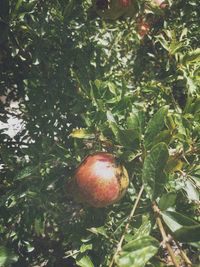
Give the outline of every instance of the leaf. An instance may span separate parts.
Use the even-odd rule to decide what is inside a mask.
[[[95,227],[97,228],[93,227],[87,229],[87,230],[97,235],[97,236],[100,235],[101,235],[108,238],[108,236],[107,236],[105,228],[102,226],[100,227]]]
[[[85,139],[93,139],[95,138],[95,134],[90,132],[89,130],[82,128],[80,129],[74,129],[70,135],[70,136],[74,138]]]
[[[181,242],[193,242],[200,241],[200,224],[193,220],[177,212],[171,211],[165,211],[161,212],[163,220],[172,232],[177,239]]]
[[[10,263],[15,262],[17,261],[18,257],[18,256],[13,253],[14,252],[9,251],[6,247],[2,246],[0,246],[0,267],[10,266]]]
[[[151,200],[156,199],[162,192],[164,186],[167,180],[166,175],[164,171],[165,166],[169,156],[168,151],[168,149],[165,143],[159,143],[151,149],[151,150],[145,159],[144,162],[142,173],[142,178],[144,185],[144,187],[148,195]]]
[[[194,95],[192,94],[196,93],[197,89],[197,86],[194,81],[194,77],[193,77],[190,75],[183,69],[182,71],[183,73],[184,78],[186,79],[188,91],[190,95]]]
[[[161,142],[163,142],[167,144],[170,142],[172,137],[171,132],[170,130],[164,130],[160,132],[155,138],[152,142],[151,145],[153,146]]]
[[[194,201],[199,201],[199,193],[195,186],[194,185],[190,180],[187,180],[185,183],[185,185],[183,189],[186,191],[187,195],[189,200]]]
[[[5,247],[1,246],[0,247],[0,266],[4,266],[6,262],[7,258],[7,252]]]
[[[159,245],[159,243],[157,240],[150,236],[143,236],[145,237],[138,238],[133,240],[129,242],[122,248],[122,252],[116,258],[116,262],[119,267],[144,267],[149,260],[151,258],[157,253]]]
[[[159,206],[160,210],[163,210],[161,211],[168,209],[170,207],[174,206],[175,204],[177,195],[176,192],[168,192],[170,193],[163,194],[159,201]]]
[[[71,15],[74,8],[75,2],[74,0],[69,0],[68,3],[65,8],[63,14],[65,22],[70,16]]]
[[[111,82],[108,82],[107,85],[109,90],[113,95],[117,95],[117,89],[115,84]]]
[[[16,180],[21,180],[25,178],[30,177],[33,173],[35,169],[35,168],[31,166],[28,166],[26,167],[19,172],[16,177]]]
[[[134,149],[137,147],[138,147],[140,137],[139,139],[139,133],[136,131],[132,129],[118,129],[117,136],[117,140],[119,143],[125,147],[129,148]]]
[[[84,255],[82,257],[82,253],[81,256],[79,255],[76,260],[76,264],[79,266],[84,267],[94,267],[94,266],[90,258],[88,257],[90,256]]]
[[[42,218],[36,218],[34,221],[34,228],[37,235],[39,236],[43,234],[44,234],[44,229],[45,231],[44,227],[45,229],[44,220],[43,222]]]
[[[143,217],[143,222],[141,226],[135,231],[134,236],[135,239],[140,238],[144,236],[148,236],[150,234],[151,228],[151,222],[147,216]]]
[[[200,62],[200,48],[197,48],[197,49],[190,51],[183,56],[182,60],[182,64],[186,65],[192,63],[196,62]]]
[[[145,133],[144,138],[145,147],[148,149],[151,148],[152,144],[153,143],[155,138],[160,132],[163,129],[164,125],[164,120],[167,115],[168,111],[168,107],[164,106],[165,107],[160,108],[156,113],[150,120],[148,123]]]
[[[168,173],[177,171],[181,170],[183,166],[183,162],[179,159],[178,159],[176,155],[175,156],[173,155],[171,156],[170,156],[167,162],[165,169]]]
[[[93,249],[93,245],[91,244],[82,244],[80,248],[80,252],[83,253],[89,250],[92,250]]]

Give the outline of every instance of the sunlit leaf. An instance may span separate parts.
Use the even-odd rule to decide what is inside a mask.
[[[156,198],[158,196],[162,194],[162,191],[164,186],[167,181],[166,173],[165,173],[164,169],[169,156],[168,151],[168,149],[165,143],[159,143],[151,149],[151,150],[145,158],[142,173],[142,177],[145,189],[148,195],[152,200]]]
[[[190,218],[183,215],[177,212],[171,211],[164,211],[160,214],[162,214],[163,220],[164,220],[166,224],[172,232],[173,234],[179,241],[184,242],[193,242],[200,241],[200,234],[199,236],[200,230],[200,224]]]
[[[79,256],[76,260],[76,264],[81,267],[94,267],[94,266],[90,258],[88,257],[90,256],[84,255],[83,256]]]
[[[73,130],[71,134],[69,135],[74,138],[87,139],[93,139],[95,138],[95,134],[93,133],[92,133],[86,129],[80,128],[82,129],[77,129]]]
[[[150,259],[157,253],[159,245],[159,243],[157,240],[150,236],[143,236],[145,237],[138,238],[131,241],[126,244],[122,249],[119,256],[117,256],[116,260],[117,266],[122,267],[144,267],[149,260]]]

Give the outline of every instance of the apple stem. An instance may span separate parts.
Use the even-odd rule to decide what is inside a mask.
[[[144,188],[144,186],[142,185],[137,197],[137,198],[131,211],[128,217],[127,223],[126,224],[122,235],[120,240],[118,244],[115,252],[110,263],[109,267],[112,267],[115,261],[115,259],[119,252],[121,251],[123,242],[125,237],[126,232],[127,232],[131,222],[133,216],[137,207],[143,192]]]

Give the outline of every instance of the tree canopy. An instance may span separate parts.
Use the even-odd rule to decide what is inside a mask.
[[[37,266],[127,267],[180,266],[199,266],[200,262],[199,250],[200,246],[200,209],[199,200],[200,178],[200,41],[200,6],[196,0],[170,0],[161,5],[156,1],[134,0],[98,0],[94,1],[88,0],[0,0],[0,122],[5,126],[10,118],[17,119],[20,124],[19,130],[14,136],[10,136],[6,127],[0,130],[0,266],[22,267]],[[85,156],[98,151],[106,151],[116,156],[125,166],[129,173],[130,181],[129,187],[123,199],[113,205],[103,208],[94,208],[75,201],[68,182],[73,176],[75,169]]]

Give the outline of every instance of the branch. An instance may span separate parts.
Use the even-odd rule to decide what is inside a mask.
[[[165,244],[170,256],[175,267],[179,267],[181,266],[177,263],[175,255],[171,246],[168,241],[168,238],[164,228],[162,222],[159,212],[159,209],[157,205],[155,204],[157,203],[153,203],[153,211],[155,212],[156,216],[156,222],[162,236],[164,244]]]
[[[143,184],[140,190],[136,200],[132,209],[129,215],[128,220],[120,240],[117,246],[117,248],[114,254],[110,263],[109,267],[112,267],[115,261],[115,259],[118,254],[121,250],[122,248],[122,244],[124,240],[125,236],[126,233],[130,225],[131,220],[134,214],[137,207],[142,194],[144,189],[144,188]]]
[[[180,255],[185,262],[188,267],[192,267],[192,263],[189,258],[188,258],[186,254],[182,249],[179,244],[176,240],[174,240],[178,247],[180,251]]]

